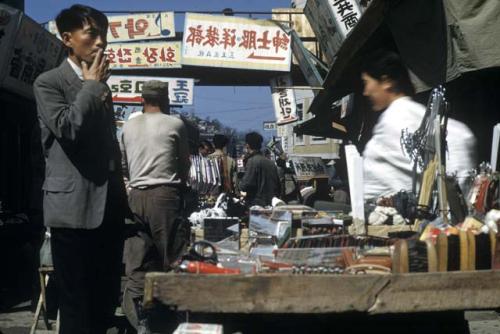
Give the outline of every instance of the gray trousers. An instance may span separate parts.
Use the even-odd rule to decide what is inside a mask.
[[[157,271],[165,271],[169,270],[173,255],[169,253],[169,244],[175,220],[180,214],[180,194],[178,188],[164,185],[142,190],[138,189],[132,189],[129,195],[129,201],[130,207],[133,213],[140,217],[143,223],[135,234],[127,239],[124,246],[124,259],[127,278],[127,282],[126,286],[127,292],[131,298],[142,298],[144,291],[144,279],[146,272]]]

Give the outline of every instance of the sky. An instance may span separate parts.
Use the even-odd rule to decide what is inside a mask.
[[[183,109],[184,111],[193,112],[201,118],[208,117],[219,120],[222,124],[235,128],[240,131],[256,130],[268,137],[274,133],[262,131],[262,122],[267,121],[274,121],[275,119],[270,90],[269,86],[257,87],[226,86],[218,87],[213,87],[196,86],[194,90],[194,105]],[[147,10],[170,11],[221,11],[226,8],[231,8],[235,11],[271,12],[272,8],[290,8],[290,0],[161,0],[96,0],[88,1],[82,0],[78,1],[62,0],[25,0],[25,13],[39,23],[43,23],[53,19],[63,9],[77,3],[91,6],[102,11],[143,11]],[[183,31],[183,14],[177,14],[175,17],[176,31]]]

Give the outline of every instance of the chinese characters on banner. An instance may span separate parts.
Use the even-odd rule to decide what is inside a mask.
[[[352,30],[359,20],[361,16],[361,8],[356,0],[328,0],[335,19],[336,25],[338,30],[344,39],[351,30]]]
[[[289,74],[281,76],[271,79],[271,88],[273,103],[275,111],[276,119],[276,124],[279,125],[290,123],[298,120],[295,98],[293,89],[289,88],[278,88],[281,87],[291,87],[292,83],[291,76]]]
[[[304,9],[304,13],[308,19],[326,59],[328,65],[331,65],[334,61],[338,51],[348,33],[354,28],[361,16],[362,12],[357,0],[308,0]]]
[[[130,41],[149,40],[154,39],[175,37],[174,14],[173,12],[158,12],[154,13],[141,13],[118,16],[108,16],[109,26],[107,37],[108,43],[112,43]],[[46,23],[46,29],[53,34],[59,37],[55,21],[53,20]]]
[[[113,102],[119,104],[130,104],[141,103],[141,96],[143,83],[150,80],[158,80],[168,82],[169,88],[169,99],[171,105],[193,105],[193,95],[194,79],[176,78],[146,77],[134,76],[118,76],[112,75],[107,82],[112,92]]]
[[[33,90],[32,86],[35,79],[42,73],[57,66],[62,58],[63,52],[63,46],[60,41],[27,16],[23,16],[15,40],[10,59],[6,67],[6,71],[1,83],[2,87],[29,98],[33,98]]]
[[[156,13],[142,13],[120,16],[108,16],[109,23],[108,36],[108,43],[154,39],[175,37],[174,16],[173,12],[158,12]]]
[[[267,121],[263,122],[263,130],[266,131],[272,131],[276,130],[277,126],[276,127],[276,122],[272,121]]]
[[[320,157],[310,157],[292,156],[291,159],[297,178],[302,180],[306,179],[315,178],[328,178],[328,173],[325,165],[323,161]]]
[[[146,43],[125,43],[109,44],[106,51],[107,57],[110,63],[110,69],[150,68],[181,68],[181,42],[148,42]]]
[[[188,65],[267,70],[278,71],[289,71],[291,60],[291,37],[273,22],[268,20],[257,20],[244,18],[201,14],[187,13],[185,19],[185,25],[183,37],[182,63]]]

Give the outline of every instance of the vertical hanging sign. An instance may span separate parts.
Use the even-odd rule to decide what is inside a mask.
[[[283,87],[292,87],[292,81],[291,77],[288,73],[287,75],[279,76],[271,79],[271,87],[273,103],[275,111],[276,119],[276,124],[279,125],[290,123],[298,120],[295,98],[293,89],[289,88],[280,88]]]

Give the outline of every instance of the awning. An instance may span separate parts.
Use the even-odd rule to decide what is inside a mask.
[[[397,51],[406,65],[416,77],[414,81],[418,92],[427,90],[432,87],[452,80],[467,72],[493,67],[500,66],[500,45],[497,41],[500,28],[500,0],[445,0],[439,1],[417,0],[374,0],[339,49],[337,56],[324,82],[324,89],[315,98],[309,110],[315,114],[327,112],[331,103],[350,93],[360,89],[359,68],[364,56],[371,51],[381,48]]]
[[[333,112],[329,113],[325,113],[315,116],[315,117],[296,126],[295,126],[293,131],[298,135],[311,135],[321,137],[333,138],[340,139],[345,139],[347,134],[347,130],[344,124],[340,120],[335,118]]]

